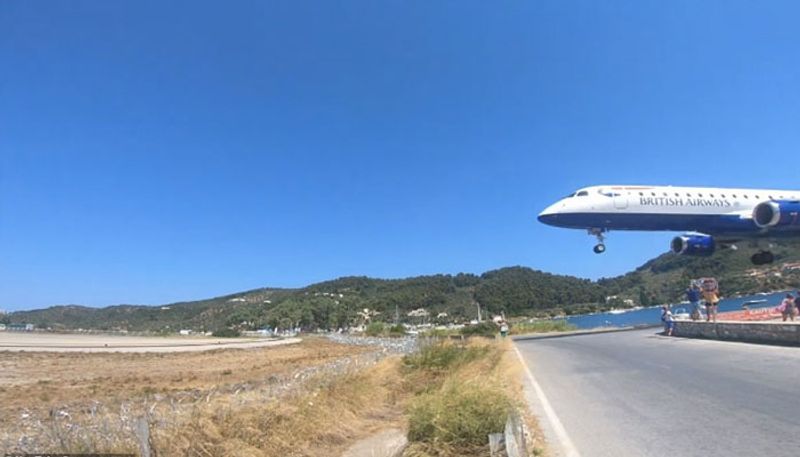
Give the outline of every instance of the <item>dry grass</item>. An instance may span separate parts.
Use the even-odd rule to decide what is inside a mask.
[[[45,452],[131,452],[138,449],[134,428],[139,417],[149,416],[154,434],[186,424],[188,428],[199,424],[188,419],[196,416],[205,421],[218,417],[208,413],[210,405],[217,411],[265,407],[275,399],[299,395],[312,379],[334,378],[351,366],[356,372],[374,360],[374,348],[341,345],[325,339],[310,338],[299,345],[252,349],[229,349],[207,352],[163,354],[0,353],[3,379],[0,383],[0,453],[14,451]]]
[[[241,349],[226,349],[203,352],[175,353],[28,353],[0,352],[0,430],[7,419],[13,421],[23,413],[47,412],[54,407],[79,406],[97,401],[104,404],[126,401],[144,396],[197,390],[204,391],[217,386],[251,382],[255,380],[268,380],[304,367],[317,365],[349,355],[366,352],[367,348],[340,345],[323,339],[308,339],[299,344],[267,348]]]
[[[533,431],[534,439],[530,451],[539,456],[544,448],[537,422],[525,406],[522,382],[522,370],[510,341],[497,341],[475,340],[462,350],[461,354],[444,357],[451,360],[450,369],[429,369],[419,373],[407,373],[406,378],[413,391],[419,394],[410,404],[410,428],[409,438],[414,438],[404,457],[435,457],[480,456],[488,455],[487,433],[501,431],[507,414],[512,408],[521,412],[528,429]],[[426,357],[437,362],[430,365],[437,367],[442,357]],[[453,349],[439,352],[451,353]]]
[[[24,448],[16,438],[28,434],[29,448],[41,452],[136,452],[138,447],[133,428],[137,417],[148,417],[154,447],[160,456],[337,456],[352,443],[389,427],[408,428],[406,412],[413,411],[414,398],[436,398],[437,394],[455,398],[454,389],[469,392],[467,405],[480,402],[485,392],[507,398],[516,406],[522,403],[521,370],[510,342],[478,341],[442,357],[407,358],[404,364],[399,357],[388,357],[375,364],[373,348],[345,346],[320,339],[310,339],[299,345],[272,348],[173,354],[0,354],[0,447],[0,452]],[[412,443],[406,456],[426,456],[489,455],[485,446],[441,441]],[[39,428],[27,430],[17,423],[21,413],[32,417],[24,421]],[[458,410],[458,401],[444,408]]]
[[[356,439],[365,437],[384,428],[402,424],[402,398],[397,395],[399,388],[399,358],[395,357],[383,361],[371,369],[348,374],[334,379],[323,377],[311,381],[303,391],[267,404],[249,403],[241,408],[223,399],[194,410],[192,416],[157,434],[156,446],[164,455],[210,456],[337,456]]]

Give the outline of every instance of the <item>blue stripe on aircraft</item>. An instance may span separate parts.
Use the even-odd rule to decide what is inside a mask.
[[[712,235],[719,234],[748,235],[755,236],[762,232],[751,219],[744,219],[737,215],[656,214],[636,213],[557,213],[555,214],[542,215],[537,219],[546,224],[560,227],[581,229],[596,228],[602,228],[612,230],[672,231],[695,231]]]

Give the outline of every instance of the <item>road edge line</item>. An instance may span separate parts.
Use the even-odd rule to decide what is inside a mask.
[[[565,457],[580,457],[580,454],[572,442],[565,428],[552,407],[544,392],[534,377],[517,346],[514,343],[514,349],[523,367],[527,377],[533,388],[550,423],[564,453]]]

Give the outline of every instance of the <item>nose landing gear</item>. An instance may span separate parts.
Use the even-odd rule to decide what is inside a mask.
[[[606,230],[598,228],[593,228],[588,230],[588,233],[596,237],[598,242],[599,243],[594,246],[593,251],[597,254],[601,254],[605,252],[606,248],[604,242],[605,237],[604,234]]]

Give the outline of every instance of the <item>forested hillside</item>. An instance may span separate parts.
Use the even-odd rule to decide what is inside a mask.
[[[504,313],[508,316],[543,316],[580,313],[625,306],[626,298],[645,306],[682,300],[685,287],[691,278],[714,276],[719,279],[723,295],[742,294],[800,286],[800,269],[794,269],[793,262],[800,260],[800,243],[794,242],[775,246],[776,260],[774,264],[756,269],[748,261],[751,249],[721,251],[710,258],[695,258],[664,254],[622,276],[594,281],[568,276],[556,275],[519,266],[489,271],[479,275],[464,273],[453,275],[446,274],[389,280],[364,277],[345,277],[296,289],[265,288],[199,301],[153,306],[118,305],[100,309],[78,306],[58,306],[41,310],[17,312],[2,317],[3,322],[29,322],[41,327],[72,329],[121,329],[134,331],[173,332],[183,328],[205,331],[232,328],[243,330],[270,327],[302,327],[306,329],[333,329],[363,322],[367,316],[372,320],[391,322],[398,316],[401,322],[462,322],[475,318],[479,307],[487,314]],[[425,310],[418,317],[408,313],[421,308]]]

